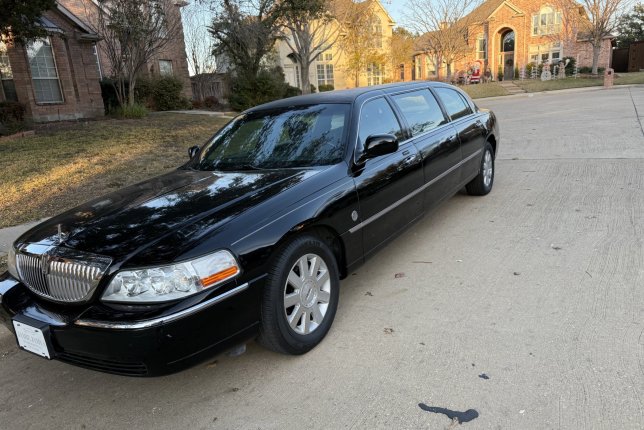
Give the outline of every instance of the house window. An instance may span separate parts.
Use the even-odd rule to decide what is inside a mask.
[[[399,77],[400,81],[405,81],[405,66],[404,64],[400,64],[399,67],[399,73],[400,73]]]
[[[382,25],[380,21],[376,19],[373,26],[373,30],[375,41],[374,40],[376,49],[377,48],[381,48],[383,47],[382,36],[383,31],[382,29]]]
[[[486,60],[487,58],[487,42],[485,38],[481,36],[481,37],[477,38],[476,45],[476,59],[479,60]]]
[[[331,61],[333,60],[333,56],[332,53],[328,52],[323,52],[325,53],[320,53],[316,58],[317,61],[320,62],[327,61]]]
[[[367,66],[367,86],[378,85],[382,84],[382,80],[383,68],[380,64],[372,63]]]
[[[333,68],[333,64],[317,64],[317,75],[318,89],[322,85],[334,85],[334,80],[333,76],[334,72]]]
[[[6,45],[0,41],[0,70],[1,90],[0,94],[4,93],[4,99],[10,101],[18,101],[14,82],[12,69],[9,60]]]
[[[529,45],[529,57],[531,62],[538,63],[547,63],[545,62],[558,63],[563,56],[562,44],[559,41],[554,43],[538,45]]]
[[[434,57],[426,54],[425,59],[425,63],[426,77],[429,78],[431,74],[432,75],[436,75],[435,64]]]
[[[295,71],[296,87],[301,89],[302,86],[301,83],[300,68],[297,64],[295,67]]]
[[[162,76],[172,76],[173,74],[173,68],[172,61],[170,60],[159,60],[159,74]]]
[[[561,12],[555,12],[551,7],[548,6],[541,8],[538,14],[532,16],[532,36],[555,34],[561,32],[562,20],[562,16]]]
[[[413,80],[418,80],[422,79],[422,74],[420,56],[415,56],[414,59],[414,69],[415,73],[413,77]]]
[[[60,85],[59,77],[53,52],[51,43],[51,39],[48,37],[43,39],[38,39],[28,44],[27,49],[27,53],[35,95],[36,102],[41,103],[59,103],[64,102]]]

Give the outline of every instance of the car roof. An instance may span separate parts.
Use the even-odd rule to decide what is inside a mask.
[[[416,81],[414,82],[396,83],[342,90],[337,90],[305,95],[297,96],[278,100],[257,106],[246,111],[249,112],[306,105],[338,103],[352,103],[359,97],[365,94],[372,93],[376,93],[385,94],[417,88],[425,88],[428,86],[449,86],[441,82],[427,81]]]

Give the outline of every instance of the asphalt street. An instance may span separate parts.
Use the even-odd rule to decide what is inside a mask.
[[[339,308],[333,328],[321,345],[305,356],[289,357],[266,351],[253,342],[240,357],[221,356],[179,374],[153,379],[136,379],[103,374],[44,359],[19,351],[9,330],[0,328],[0,427],[8,429],[74,428],[209,429],[354,429],[644,429],[644,158],[644,86],[589,89],[481,100],[477,104],[497,112],[502,130],[494,190],[480,199],[459,193],[402,235],[342,283]],[[460,426],[448,417],[459,413],[463,422]]]

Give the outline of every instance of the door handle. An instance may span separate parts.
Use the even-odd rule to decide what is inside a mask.
[[[403,160],[403,164],[406,165],[413,164],[417,159],[417,154],[413,154],[413,155],[407,157]]]

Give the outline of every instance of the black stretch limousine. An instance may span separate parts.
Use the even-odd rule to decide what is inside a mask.
[[[0,314],[22,349],[41,356],[105,372],[135,376],[160,375],[176,371],[254,337],[270,349],[289,354],[303,354],[318,344],[330,329],[338,304],[340,280],[424,213],[464,187],[470,195],[485,195],[492,189],[499,134],[494,113],[479,108],[460,90],[447,84],[424,82],[345,90],[284,99],[253,108],[236,117],[201,147],[190,148],[190,161],[179,169],[96,199],[41,223],[17,239],[9,253],[9,272],[0,276]]]

